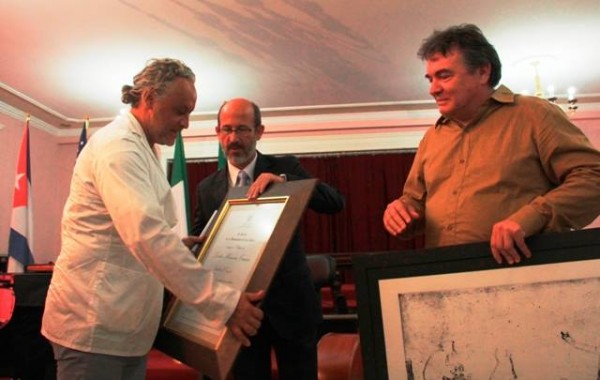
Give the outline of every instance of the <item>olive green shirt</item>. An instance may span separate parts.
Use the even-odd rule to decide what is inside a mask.
[[[600,153],[557,105],[536,97],[516,95],[501,85],[483,106],[477,117],[465,127],[443,116],[426,133],[420,144],[401,199],[405,202],[412,204],[425,213],[425,218],[407,234],[425,232],[426,247],[444,246],[489,240],[494,223],[507,219],[517,222],[528,236],[540,232],[580,229],[593,221],[600,212]]]

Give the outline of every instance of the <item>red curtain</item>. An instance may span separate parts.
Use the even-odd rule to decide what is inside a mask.
[[[406,240],[397,239],[389,235],[383,226],[382,219],[383,213],[388,203],[400,195],[414,158],[414,152],[379,152],[354,154],[314,156],[299,156],[300,162],[311,175],[337,188],[346,197],[346,207],[341,213],[334,215],[322,215],[309,210],[301,223],[306,253],[344,253],[390,251],[421,248],[423,244],[421,238]],[[203,178],[216,170],[216,161],[210,162],[188,162],[188,180],[192,210],[196,207],[195,190],[197,185]]]
[[[337,188],[346,198],[346,208],[340,213],[332,216],[318,214],[310,210],[306,213],[303,223],[303,233],[306,251],[310,253],[344,253],[386,251],[395,251],[422,247],[421,239],[402,240],[393,237],[384,229],[382,221],[383,213],[388,203],[400,195],[414,158],[414,152],[397,152],[395,153],[379,153],[300,158],[302,165],[315,177]]]

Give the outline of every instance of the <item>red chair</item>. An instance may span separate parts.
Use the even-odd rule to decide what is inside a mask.
[[[359,335],[355,333],[327,333],[319,340],[318,347],[318,380],[360,380],[364,379],[363,366]]]
[[[199,372],[196,370],[167,355],[156,349],[152,349],[148,356],[146,380],[170,380],[174,379],[181,380],[199,380]]]
[[[12,286],[12,278],[7,275],[0,275],[0,329],[7,325],[10,321],[12,317],[14,309],[15,303],[15,295]]]

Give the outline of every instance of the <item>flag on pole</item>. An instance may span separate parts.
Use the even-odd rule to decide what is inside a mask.
[[[183,141],[180,131],[177,137],[174,150],[174,155],[170,182],[177,209],[178,222],[174,229],[182,238],[189,235],[190,217],[190,209],[188,191],[188,186],[186,162]]]
[[[17,273],[24,272],[25,266],[34,263],[33,250],[32,196],[31,185],[31,173],[29,143],[29,115],[26,121],[17,161],[17,166],[13,200],[13,206],[10,230],[8,253],[8,273]]]
[[[226,157],[224,153],[220,144],[218,144],[218,162],[217,160],[218,166],[217,165],[218,170],[220,170],[226,167],[227,161]]]
[[[87,119],[85,120],[81,131],[78,145],[77,156],[79,155],[82,149],[83,149],[87,142],[87,132],[89,125],[89,118],[85,118]]]

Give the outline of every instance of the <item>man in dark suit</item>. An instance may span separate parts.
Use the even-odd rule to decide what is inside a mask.
[[[310,276],[300,235],[296,230],[262,305],[265,316],[258,332],[251,340],[251,346],[241,350],[234,365],[233,372],[235,380],[269,379],[271,375],[271,347],[275,349],[279,374],[281,379],[317,379],[317,329],[322,317],[317,295]],[[229,187],[237,186],[239,173],[248,176],[251,184],[247,193],[248,198],[255,199],[273,183],[311,178],[300,164],[297,158],[292,156],[278,157],[262,154],[256,150],[256,144],[264,132],[259,106],[248,100],[238,98],[225,102],[219,111],[216,131],[221,147],[227,158],[227,167],[212,174],[200,182],[196,190],[198,202],[192,234],[198,234],[208,222],[213,212],[218,209],[225,197]],[[322,182],[318,182],[308,206],[317,212],[333,214],[339,212],[344,206],[344,198],[338,191]]]

